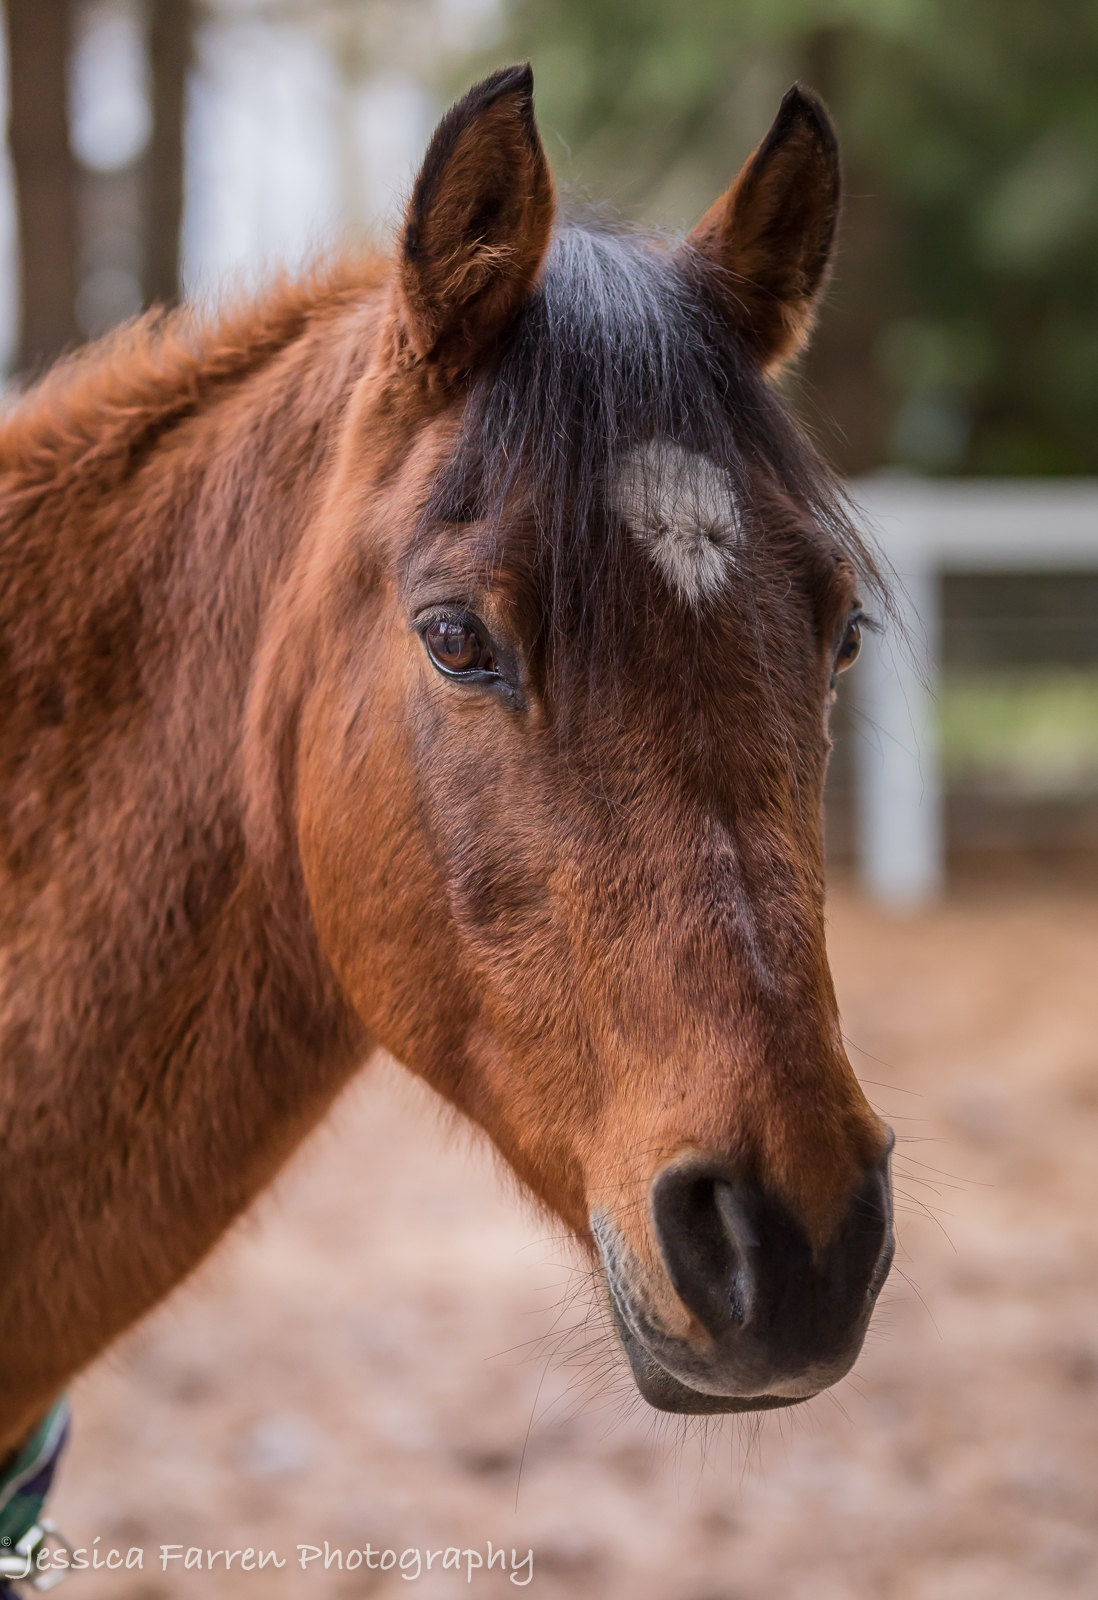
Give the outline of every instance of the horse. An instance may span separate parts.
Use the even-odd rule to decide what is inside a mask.
[[[0,871],[0,1251],[0,1459],[14,1459],[75,1375],[189,1274],[275,1174],[374,1050],[387,1051],[484,1133],[534,1202],[566,1229],[594,1270],[638,1391],[654,1408],[693,1415],[794,1406],[837,1382],[855,1361],[893,1253],[888,1131],[870,1107],[846,1057],[825,946],[821,814],[835,676],[853,660],[877,571],[836,483],[771,383],[806,341],[827,277],[840,201],[839,153],[826,109],[798,85],[732,186],[680,242],[559,211],[534,115],[530,67],[492,74],[443,115],[416,178],[394,256],[341,254],[217,312],[155,312],[60,363],[12,408],[0,438]]]

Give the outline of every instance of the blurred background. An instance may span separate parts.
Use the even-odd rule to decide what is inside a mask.
[[[87,1378],[58,1512],[77,1540],[267,1541],[533,1543],[537,1592],[650,1600],[1028,1600],[1098,1593],[1094,1295],[1098,1275],[1098,413],[1098,10],[1091,0],[328,0],[5,0],[7,142],[0,165],[0,359],[13,395],[57,355],[155,303],[218,296],[349,237],[389,240],[432,125],[451,98],[500,62],[533,59],[541,132],[564,194],[678,235],[695,221],[764,133],[788,84],[798,77],[824,94],[841,132],[848,194],[836,273],[812,348],[785,390],[871,517],[898,582],[906,634],[874,642],[844,684],[828,803],[834,958],[853,1061],[898,1131],[905,1254],[876,1340],[836,1400],[751,1430],[681,1436],[629,1402],[597,1329],[585,1354],[588,1293],[543,1222],[522,1220],[481,1152],[448,1143],[424,1097],[385,1067],[355,1092],[251,1223],[187,1292]],[[145,1571],[71,1591],[146,1600],[189,1592],[186,1578]],[[395,1593],[395,1579],[332,1571],[307,1577],[316,1594]],[[203,1577],[203,1594],[301,1593],[291,1568],[282,1578]],[[435,1573],[423,1593],[458,1593]]]

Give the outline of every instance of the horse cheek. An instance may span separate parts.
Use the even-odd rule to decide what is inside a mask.
[[[302,731],[299,777],[299,841],[306,888],[320,945],[347,997],[374,1041],[415,1067],[435,1026],[429,1010],[434,975],[444,963],[445,941],[436,916],[442,897],[438,876],[423,837],[414,775],[403,733],[407,719],[404,673],[399,659],[350,691],[344,683],[317,694]]]

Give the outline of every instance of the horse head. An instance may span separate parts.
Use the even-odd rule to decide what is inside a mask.
[[[557,217],[552,182],[534,120],[530,69],[515,67],[479,84],[440,122],[413,190],[377,343],[347,408],[335,464],[296,573],[278,644],[296,796],[296,841],[321,949],[368,1033],[487,1133],[527,1189],[581,1241],[603,1273],[614,1322],[642,1394],[656,1407],[689,1413],[788,1406],[837,1381],[853,1364],[891,1259],[890,1135],[871,1110],[845,1056],[825,948],[821,814],[835,676],[857,653],[861,589],[874,575],[834,485],[767,381],[806,339],[828,270],[841,184],[834,135],[821,103],[795,88],[732,187],[678,245]]]

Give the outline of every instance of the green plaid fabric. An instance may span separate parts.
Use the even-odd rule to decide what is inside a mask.
[[[24,1445],[0,1473],[0,1554],[8,1555],[26,1534],[38,1521],[69,1431],[70,1412],[67,1398],[63,1396],[49,1411]]]

